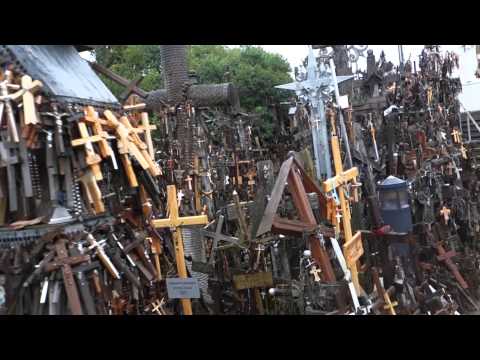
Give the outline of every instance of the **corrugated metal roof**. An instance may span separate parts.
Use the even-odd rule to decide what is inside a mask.
[[[119,105],[118,101],[115,97],[82,57],[78,53],[73,45],[6,45],[18,61],[24,68],[26,72],[36,80],[40,80],[44,84],[44,88],[49,95],[60,98],[68,102],[77,102],[100,103],[104,105]]]

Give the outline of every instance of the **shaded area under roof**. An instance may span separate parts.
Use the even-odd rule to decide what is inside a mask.
[[[100,104],[102,105],[119,106],[118,101],[89,65],[78,53],[76,49],[73,45],[6,45],[18,62],[22,65],[24,69],[33,79],[42,81],[44,85],[44,90],[51,96],[58,98],[60,101],[72,103],[88,103],[94,105]]]

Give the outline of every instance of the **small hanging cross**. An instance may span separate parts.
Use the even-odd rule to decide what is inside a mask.
[[[467,159],[467,151],[464,145],[462,143],[460,150],[462,154],[462,157],[465,159]]]
[[[455,128],[452,133],[454,143],[459,144],[457,143],[461,143],[461,136],[459,130]]]
[[[185,180],[188,184],[188,187],[191,192],[192,189],[192,180],[193,180],[190,176],[189,174]]]
[[[443,206],[440,212],[441,215],[443,215],[446,226],[448,224],[449,216],[451,212],[451,210],[444,206]]]
[[[309,273],[313,275],[315,280],[313,281],[318,282],[322,281],[319,275],[321,273],[321,269],[318,268],[314,265],[312,265],[312,267]]]

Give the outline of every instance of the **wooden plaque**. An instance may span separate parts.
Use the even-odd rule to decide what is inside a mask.
[[[348,266],[354,265],[359,258],[363,255],[364,251],[362,243],[361,234],[360,232],[357,232],[348,243],[343,244],[344,255]]]
[[[234,275],[233,278],[234,285],[237,290],[240,290],[254,288],[268,287],[273,286],[273,277],[271,272],[260,272],[256,273],[238,275]]]

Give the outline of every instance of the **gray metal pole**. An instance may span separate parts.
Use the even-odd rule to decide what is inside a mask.
[[[339,103],[340,96],[339,91],[336,73],[335,66],[333,58],[330,58],[330,66],[331,68],[337,104],[339,107],[339,114],[340,126],[346,153],[346,161],[348,169],[353,167],[353,163],[351,155],[350,146],[345,124],[344,122],[343,113]]]

